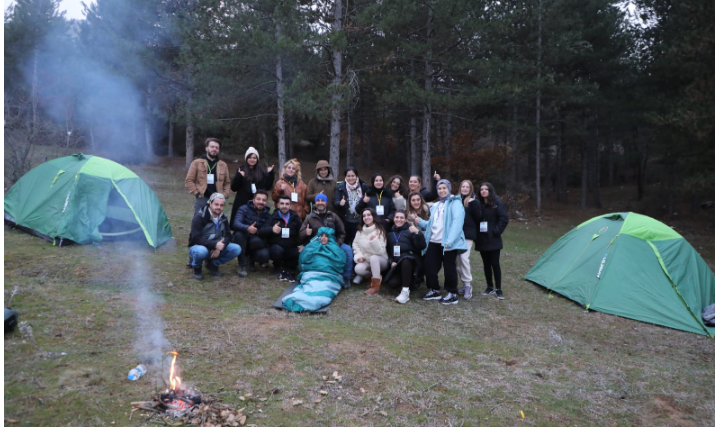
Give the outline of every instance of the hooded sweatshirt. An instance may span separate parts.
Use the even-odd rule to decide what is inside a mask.
[[[315,174],[315,178],[311,179],[309,183],[306,198],[307,202],[311,203],[315,203],[315,196],[321,193],[321,191],[327,196],[328,200],[327,206],[330,208],[333,204],[336,182],[333,171],[328,162],[324,160],[320,160],[316,165]],[[320,177],[318,170],[324,167],[328,167],[328,174],[326,178]]]

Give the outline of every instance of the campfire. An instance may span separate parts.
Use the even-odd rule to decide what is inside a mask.
[[[178,354],[175,350],[166,354],[172,355],[169,371],[168,387],[154,395],[152,400],[148,401],[132,402],[133,409],[130,421],[135,411],[142,410],[152,412],[151,418],[157,415],[179,419],[188,424],[199,425],[207,427],[230,426],[234,427],[245,424],[247,416],[242,413],[245,408],[237,410],[227,405],[223,404],[216,398],[205,396],[197,389],[185,387],[181,379],[177,374],[176,362]]]

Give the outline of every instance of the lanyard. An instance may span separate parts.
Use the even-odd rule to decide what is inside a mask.
[[[437,219],[438,220],[439,220],[440,214],[444,210],[445,206],[445,202],[438,202],[436,215]],[[442,208],[440,211],[440,204]]]
[[[378,205],[381,205],[381,198],[384,190],[380,192],[379,195],[376,195],[378,200]]]
[[[287,228],[290,217],[290,212],[288,212],[287,216],[284,217],[282,213],[280,211],[279,214],[282,219],[283,219],[286,225]]]
[[[290,184],[293,189],[293,192],[295,192],[295,185],[293,184],[289,181],[288,180],[289,186]]]
[[[207,168],[208,170],[208,174],[211,174],[214,169],[216,168],[217,162],[215,163],[214,164],[213,168],[210,167],[208,161],[206,161]]]
[[[393,235],[395,238],[395,244],[399,246],[399,240],[402,234],[405,230],[402,230],[399,235],[399,237],[393,230]]]

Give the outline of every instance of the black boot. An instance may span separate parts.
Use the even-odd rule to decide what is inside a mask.
[[[211,260],[207,260],[206,263],[207,268],[212,276],[216,277],[220,277],[222,275],[219,271],[219,267],[214,264]]]
[[[193,270],[193,275],[194,279],[198,280],[202,280],[203,279],[202,268],[201,266],[197,267],[194,267]]]

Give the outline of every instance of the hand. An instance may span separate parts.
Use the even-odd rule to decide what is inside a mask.
[[[391,267],[394,267],[398,264],[396,262],[392,262]]]
[[[281,232],[281,228],[278,221],[273,227],[272,229],[275,234],[279,234]]]
[[[340,205],[341,207],[345,205],[346,201],[344,196],[343,196],[340,202]]]
[[[394,193],[394,197],[397,198],[401,197],[400,191],[399,190]]]
[[[363,199],[363,202],[368,203],[370,201],[370,197],[366,194]]]
[[[300,254],[304,248],[304,246],[301,246],[298,248],[299,252]]]
[[[243,176],[241,177],[245,177],[245,171],[244,171],[240,169],[237,171]]]
[[[450,249],[450,246],[448,245],[445,246],[446,249]]]
[[[433,175],[434,179],[438,181],[441,179],[439,174],[438,174],[435,169],[435,171]]]
[[[415,234],[419,233],[419,229],[413,224],[411,225],[410,225],[409,229],[411,233]]]
[[[360,263],[366,262],[365,261],[365,259],[361,257],[362,258],[358,258],[357,262]]]
[[[375,240],[376,237],[377,239],[377,234],[375,233],[376,234],[372,234],[369,240],[371,241]]]
[[[211,251],[210,255],[212,259],[218,258],[220,254],[221,251],[217,249]]]
[[[284,184],[281,185],[281,190],[285,190],[286,189],[286,185]]]
[[[270,165],[272,166],[268,167],[267,172],[270,173],[271,173],[274,168],[274,165]]]
[[[412,222],[416,222],[417,218],[418,217],[414,214],[412,213],[408,215],[408,219]]]
[[[305,232],[307,236],[311,236],[312,234],[312,230],[309,223],[308,222],[307,229],[306,227]]]
[[[251,226],[249,226],[247,230],[249,234],[256,234],[258,229],[255,227],[256,223],[255,221]]]
[[[222,251],[225,247],[225,245],[223,241],[219,241],[216,245],[215,248],[218,252]]]
[[[321,190],[319,194],[324,194],[324,191]]]

